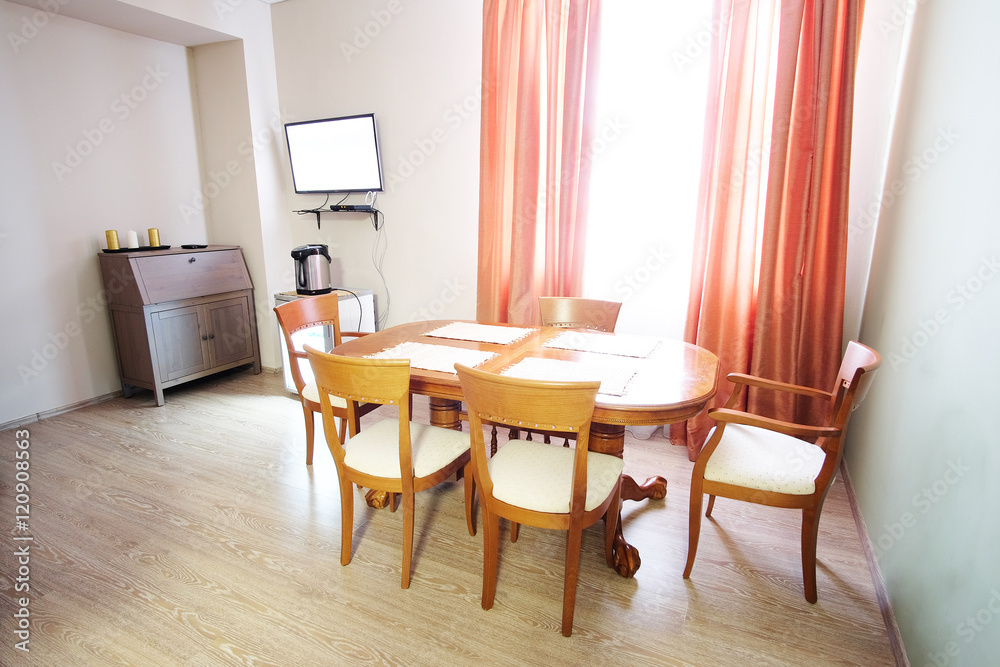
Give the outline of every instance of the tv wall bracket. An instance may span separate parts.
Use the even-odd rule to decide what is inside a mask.
[[[320,214],[328,210],[331,212],[350,212],[357,213],[378,214],[378,210],[370,205],[330,205],[329,209],[321,208],[299,210],[293,211],[300,215],[313,213],[316,217],[317,228],[320,229],[321,218]]]

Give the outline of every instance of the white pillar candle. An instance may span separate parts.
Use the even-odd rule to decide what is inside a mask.
[[[133,230],[129,230],[126,234],[126,247],[131,248],[138,248],[139,246],[137,232]]]

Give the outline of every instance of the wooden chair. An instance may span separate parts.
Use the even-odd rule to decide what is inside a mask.
[[[614,331],[621,306],[620,302],[598,300],[575,297],[538,297],[542,326],[552,326],[570,328],[578,328],[612,332]]]
[[[337,468],[342,505],[342,530],[341,563],[346,566],[352,559],[353,511],[353,484],[388,492],[391,498],[390,505],[395,511],[395,494],[400,494],[403,511],[403,555],[401,588],[409,587],[414,525],[414,493],[437,485],[460,470],[465,472],[465,499],[467,523],[470,534],[475,534],[472,512],[474,487],[470,461],[470,437],[462,432],[410,421],[409,360],[372,359],[347,357],[320,352],[306,345],[305,350],[314,373],[319,393],[326,439]],[[358,432],[358,403],[397,405],[399,410],[398,419],[384,419]],[[333,425],[333,396],[346,401],[351,432],[346,445]]]
[[[718,423],[710,433],[693,469],[690,500],[688,557],[683,576],[689,579],[698,547],[703,493],[710,494],[706,516],[711,517],[716,495],[776,507],[802,509],[801,548],[805,598],[816,603],[816,547],[821,509],[841,461],[843,438],[851,413],[863,400],[882,360],[876,351],[852,340],[848,345],[833,390],[827,391],[768,380],[748,375],[733,373],[727,377],[735,386],[725,406],[708,414]],[[785,422],[732,409],[746,385],[824,399],[829,405],[824,423],[818,426]],[[799,438],[815,440],[814,444]]]
[[[306,360],[306,354],[293,343],[292,336],[301,330],[324,325],[332,327],[334,346],[341,344],[343,334],[353,338],[367,334],[360,332],[341,332],[340,327],[338,297],[336,293],[297,299],[274,308],[287,350],[292,377],[303,408],[306,428],[306,465],[312,465],[314,442],[314,416],[321,411],[319,395],[314,380],[303,374],[299,360]],[[346,440],[348,415],[346,403],[335,399],[332,409],[333,416],[340,420],[340,438]],[[364,406],[358,410],[358,418],[379,406],[374,404]]]
[[[590,426],[599,382],[547,382],[517,379],[479,371],[455,364],[468,407],[472,436],[472,467],[483,513],[484,534],[483,609],[491,609],[495,598],[499,544],[499,517],[511,520],[511,539],[516,541],[518,523],[567,531],[562,623],[562,634],[569,637],[572,632],[582,534],[583,529],[605,517],[605,555],[608,565],[612,567],[612,546],[620,509],[622,460],[613,456],[588,451]],[[576,449],[570,449],[538,442],[510,440],[491,458],[487,455],[483,428],[484,422],[518,426],[530,423],[536,430],[573,431],[578,435]]]

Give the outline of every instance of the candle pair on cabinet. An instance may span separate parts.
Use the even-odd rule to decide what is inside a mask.
[[[107,246],[109,250],[115,250],[120,249],[118,234],[116,230],[106,230]],[[137,232],[133,230],[129,230],[126,234],[126,243],[125,248],[140,248]],[[149,247],[156,248],[160,246],[158,228],[150,228],[147,230],[148,234]]]

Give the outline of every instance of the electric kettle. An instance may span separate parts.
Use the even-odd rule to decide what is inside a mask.
[[[328,246],[323,244],[311,244],[294,248],[291,252],[291,256],[295,261],[295,271],[296,293],[302,295],[315,295],[328,293],[332,291],[330,272],[331,257],[328,252]]]

